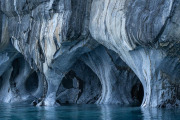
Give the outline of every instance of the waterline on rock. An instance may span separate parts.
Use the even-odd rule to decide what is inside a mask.
[[[154,119],[163,120],[177,120],[180,116],[180,109],[166,109],[150,108],[130,107],[124,107],[117,105],[68,105],[64,105],[57,107],[35,107],[25,104],[1,104],[0,107],[0,120],[6,120],[4,119],[13,120],[17,120],[21,119],[26,120],[36,120],[40,119],[45,120],[58,120],[56,119],[63,120],[150,120]]]

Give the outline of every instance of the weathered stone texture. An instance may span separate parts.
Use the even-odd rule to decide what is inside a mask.
[[[180,33],[180,2],[177,0],[0,0],[0,78],[1,82],[0,99],[5,102],[11,102],[25,100],[34,100],[33,105],[54,105],[58,102],[81,103],[114,104],[122,104],[131,105],[137,102],[133,97],[137,98],[143,92],[137,93],[142,82],[144,92],[144,96],[141,107],[160,107],[179,106],[180,93],[178,90],[180,82],[180,67],[179,63],[180,55]],[[74,81],[74,83],[84,85],[77,87],[78,85],[72,86],[69,90],[63,86],[63,80],[70,81]],[[69,76],[73,70],[73,78],[67,76]],[[27,86],[34,83],[32,89]],[[91,80],[91,76],[94,76],[95,80]],[[97,81],[99,84],[94,85]],[[96,88],[101,85],[100,89]],[[83,92],[78,92],[83,89]],[[32,78],[36,79],[34,82]],[[89,91],[92,93],[90,96]]]

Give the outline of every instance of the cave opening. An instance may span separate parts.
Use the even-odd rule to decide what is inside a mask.
[[[117,75],[118,80],[114,86],[119,86],[114,89],[114,90],[118,92],[118,93],[122,93],[123,90],[123,94],[127,94],[124,96],[129,96],[127,97],[126,97],[126,101],[121,102],[123,103],[123,106],[125,102],[130,101],[127,105],[134,106],[140,106],[143,100],[144,95],[144,91],[143,86],[140,80],[131,68],[120,58],[118,54],[111,50],[107,50],[107,52],[113,62],[114,66],[115,65],[117,72],[118,70],[116,77]],[[119,99],[116,99],[121,101],[122,97],[123,96],[119,96],[118,95]],[[113,72],[114,74],[114,71]]]
[[[70,70],[65,76],[62,81],[62,85],[67,89],[73,88],[73,80],[76,76],[76,73],[74,71]]]
[[[36,72],[34,71],[27,79],[25,83],[25,87],[26,91],[32,94],[34,92],[38,89],[38,76]]]
[[[0,90],[3,86],[3,78],[4,77],[0,76]]]
[[[97,101],[101,94],[101,84],[99,79],[95,73],[84,63],[82,61],[78,61],[65,76],[62,80],[61,85],[60,83],[59,89],[57,93],[57,99],[58,103],[65,104],[65,105],[70,104],[93,104]]]
[[[144,95],[144,91],[142,83],[140,81],[140,80],[136,82],[133,86],[131,90],[131,94],[133,101],[134,99],[135,105],[136,106],[140,106],[142,103]]]
[[[13,69],[10,80],[10,85],[11,83],[12,88],[16,88],[16,81],[14,81],[14,80],[19,73],[20,69],[20,65],[21,61],[23,58],[21,57],[16,59],[12,62],[12,65]]]

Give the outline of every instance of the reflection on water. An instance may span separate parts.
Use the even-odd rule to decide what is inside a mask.
[[[180,109],[154,109],[156,108],[151,109],[147,109],[135,107],[123,107],[116,105],[71,105],[67,106],[51,107],[35,107],[27,105],[19,105],[1,104],[0,107],[0,119],[3,120],[176,120],[180,119]]]
[[[112,120],[111,117],[111,107],[110,107],[107,105],[99,105],[99,106],[101,109],[101,119],[104,120]]]
[[[148,109],[143,109],[142,107],[141,112],[142,110],[142,115],[144,120],[153,120],[151,119],[156,120],[180,120],[180,109],[158,109],[154,108]]]

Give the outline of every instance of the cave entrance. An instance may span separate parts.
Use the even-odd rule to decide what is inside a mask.
[[[10,82],[11,88],[16,88],[16,81],[13,80],[18,76],[21,66],[20,67],[20,63],[24,60],[21,56],[20,58],[15,59],[12,63],[13,70],[11,75]]]
[[[131,94],[133,101],[134,99],[135,105],[136,106],[140,106],[142,103],[144,95],[144,91],[142,83],[140,81],[140,80],[136,82],[133,86],[131,90]]]
[[[0,76],[0,90],[2,88],[3,84],[3,78],[4,77]]]
[[[78,61],[72,68],[65,76],[62,81],[59,87],[59,89],[57,93],[57,102],[58,102],[62,104],[92,104],[96,102],[97,101],[101,94],[101,89],[102,89],[100,81],[96,74],[85,64],[81,61]]]
[[[117,84],[113,84],[113,89],[115,90],[111,93],[115,96],[114,100],[120,101],[118,102],[124,104],[122,105],[135,106],[140,106],[143,100],[144,95],[144,91],[143,86],[140,80],[127,64],[120,58],[118,54],[113,51],[109,50],[107,52],[111,59],[116,69],[111,69],[114,71],[111,73],[115,73],[115,70],[119,72],[116,72],[116,74],[117,81],[114,82]],[[119,97],[118,95],[119,93]],[[117,96],[116,95],[117,93]]]
[[[27,79],[25,83],[25,87],[26,91],[32,94],[38,89],[38,76],[36,72],[34,71]]]

